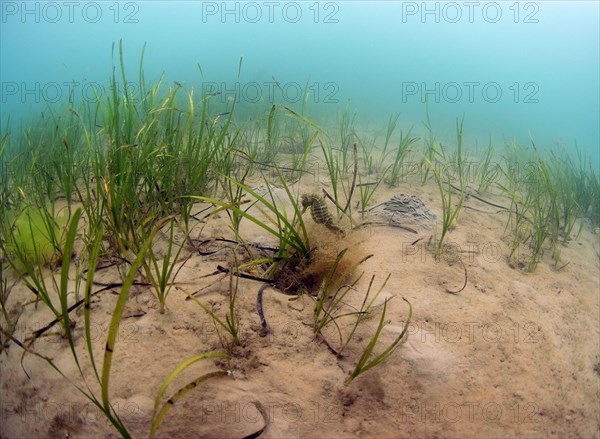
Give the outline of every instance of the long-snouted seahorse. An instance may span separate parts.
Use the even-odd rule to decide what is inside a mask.
[[[301,197],[301,203],[303,207],[303,214],[309,206],[311,209],[311,217],[316,223],[324,225],[329,229],[344,236],[345,234],[344,230],[334,223],[334,219],[327,207],[325,203],[325,199],[321,196],[312,192],[311,194],[303,194]]]

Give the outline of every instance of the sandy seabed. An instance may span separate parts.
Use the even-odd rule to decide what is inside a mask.
[[[255,302],[260,283],[242,279],[239,284],[237,305],[241,345],[235,348],[229,375],[207,381],[182,397],[166,415],[156,436],[167,438],[201,437],[222,438],[246,437],[265,425],[256,401],[268,415],[268,425],[261,438],[342,438],[365,437],[394,438],[501,438],[600,438],[600,275],[599,237],[587,224],[579,238],[562,248],[562,261],[557,269],[547,253],[533,274],[508,266],[507,214],[469,197],[455,227],[446,239],[452,250],[437,262],[425,245],[432,232],[422,231],[417,235],[396,227],[375,226],[348,233],[337,245],[349,244],[349,252],[374,255],[360,267],[365,273],[351,299],[360,305],[372,274],[377,288],[390,272],[391,276],[377,303],[391,296],[378,351],[397,337],[408,315],[407,298],[414,310],[408,337],[386,362],[364,373],[347,386],[343,384],[377,325],[379,314],[367,320],[342,358],[336,358],[325,344],[315,340],[312,327],[312,301],[306,296],[294,301],[270,288],[265,291],[264,308],[271,332],[262,338]],[[165,377],[182,361],[202,352],[222,349],[215,326],[205,312],[177,289],[171,290],[164,315],[159,313],[157,300],[151,287],[133,287],[119,331],[110,384],[110,396],[116,410],[133,437],[148,437],[155,396]],[[0,355],[0,437],[5,438],[76,438],[119,437],[117,431],[84,396],[40,358],[24,354],[13,342]],[[208,256],[192,255],[176,278],[179,286],[191,292],[201,290],[197,297],[223,317],[228,309],[229,276],[223,275],[203,277],[228,260],[224,252]],[[33,305],[31,292],[19,283],[11,292],[8,308],[20,314],[15,337],[24,338],[53,320],[48,310]],[[118,296],[108,291],[93,300],[92,344],[97,362],[101,365],[110,319]],[[38,338],[33,348],[50,357],[72,382],[82,384],[67,342],[55,326],[53,336]],[[438,189],[431,183],[425,186],[411,180],[395,188],[380,187],[370,205],[377,204],[398,193],[416,194],[440,217]],[[183,372],[171,385],[166,395],[224,364],[205,359]],[[224,212],[191,234],[196,241],[212,236],[230,236],[229,220]],[[84,372],[92,377],[82,329],[83,309],[71,313]],[[243,236],[265,242],[265,233],[243,220]],[[116,267],[97,272],[98,282],[119,281]],[[461,288],[465,274],[455,255],[460,254],[468,273],[467,287],[457,295],[445,292]],[[327,183],[303,181],[300,193],[318,190]],[[331,232],[306,217],[315,237]],[[502,196],[487,196],[493,203],[508,204]],[[331,331],[330,343],[335,347],[337,334]],[[99,396],[98,385],[91,388]]]

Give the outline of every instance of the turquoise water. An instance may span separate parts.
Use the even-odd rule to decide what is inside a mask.
[[[146,81],[156,81],[164,70],[166,85],[174,80],[199,90],[203,83],[219,93],[224,105],[233,98],[262,110],[272,103],[297,104],[301,87],[309,84],[309,99],[321,117],[334,116],[349,102],[360,126],[382,133],[390,114],[400,112],[400,126],[421,128],[427,97],[434,126],[441,138],[453,136],[456,118],[465,116],[465,132],[485,145],[490,134],[499,144],[509,139],[528,144],[530,132],[538,145],[551,146],[559,143],[573,149],[576,144],[599,162],[599,2],[275,2],[3,2],[0,36],[2,99],[1,117],[3,122],[10,116],[13,123],[58,102],[65,102],[72,90],[75,99],[93,99],[93,84],[106,85],[112,70],[111,46],[122,38],[129,79],[135,82],[142,45],[147,43],[144,67]],[[237,78],[239,59],[243,57],[241,76]]]

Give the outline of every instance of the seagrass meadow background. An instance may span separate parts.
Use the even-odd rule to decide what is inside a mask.
[[[309,102],[323,104],[319,111],[330,118],[349,101],[362,123],[381,129],[390,113],[401,112],[403,126],[420,125],[426,97],[440,136],[452,136],[455,117],[463,115],[471,128],[468,135],[485,143],[491,134],[496,142],[511,141],[529,143],[529,131],[541,147],[561,142],[570,150],[576,145],[598,158],[599,81],[598,3],[593,1],[483,2],[471,4],[467,2],[248,2],[150,1],[128,2],[20,2],[2,1],[1,52],[2,122],[11,114],[14,122],[38,112],[48,103],[65,102],[72,93],[73,100],[94,99],[94,84],[107,85],[112,43],[123,39],[128,72],[136,73],[138,56],[145,41],[149,45],[145,65],[146,80],[155,81],[164,70],[167,79],[198,88],[203,80],[220,95],[223,102],[234,97],[244,103],[271,102],[295,103],[302,98],[301,88],[309,84]],[[236,77],[238,61],[245,57],[241,77]]]

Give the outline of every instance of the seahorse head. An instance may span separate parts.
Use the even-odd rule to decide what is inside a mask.
[[[304,212],[309,207],[316,201],[320,199],[319,195],[312,193],[308,194],[302,194],[301,198],[301,202]]]

